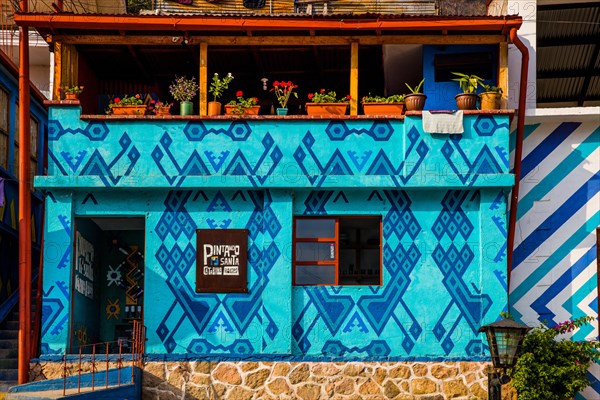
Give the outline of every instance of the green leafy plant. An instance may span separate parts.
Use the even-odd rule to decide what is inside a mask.
[[[502,88],[492,85],[487,85],[483,83],[481,83],[482,89],[483,87],[484,92],[489,92],[498,93],[502,94],[503,92]]]
[[[286,81],[273,81],[273,87],[270,91],[274,91],[281,108],[286,108],[289,99],[292,92],[297,99],[298,97],[297,92],[293,92],[293,88],[294,89],[298,88],[298,85],[293,84],[292,81],[284,82]]]
[[[520,356],[513,370],[508,372],[512,379],[512,386],[517,390],[519,400],[567,400],[573,398],[575,394],[590,385],[587,372],[592,362],[598,363],[600,359],[598,351],[600,347],[598,341],[575,341],[557,337],[575,330],[593,321],[593,317],[586,316],[561,323],[551,328],[542,325],[529,332],[525,337],[522,347]]]
[[[412,87],[407,83],[405,83],[405,84],[412,94],[420,94],[424,81],[424,77],[417,86],[413,87]]]
[[[214,73],[209,89],[209,92],[213,94],[215,103],[223,93],[228,87],[229,83],[235,78],[230,72],[223,78],[219,78],[219,73]]]
[[[325,89],[321,89],[317,92],[308,94],[308,99],[315,103],[336,103],[349,102],[352,96],[348,95],[340,99],[337,99],[337,95],[335,91],[328,91],[327,93]]]
[[[403,95],[392,95],[387,97],[377,96],[372,96],[369,92],[369,96],[365,96],[361,99],[361,103],[365,104],[366,103],[395,103],[404,102],[405,100],[405,96]]]
[[[169,87],[169,91],[175,100],[180,102],[189,101],[197,94],[199,87],[194,77],[188,80],[185,76],[177,77],[177,75],[175,79]]]
[[[475,75],[467,75],[462,73],[456,72],[452,72],[453,75],[457,76],[457,78],[451,80],[458,82],[461,89],[463,93],[467,93],[471,94],[476,92],[478,85],[483,85],[483,78],[479,77]]]
[[[254,97],[250,97],[246,98],[243,97],[243,91],[240,90],[236,92],[236,99],[231,101],[226,105],[231,106],[235,107],[232,112],[235,114],[243,114],[245,109],[254,106],[258,104],[258,98]]]
[[[122,97],[117,97],[111,98],[106,111],[107,114],[111,114],[113,107],[122,106],[140,106],[144,104],[142,97],[139,93],[133,96],[125,95],[121,98]]]
[[[59,87],[59,91],[66,94],[67,93],[72,93],[79,94],[83,92],[84,86],[74,85],[76,86],[65,86]]]

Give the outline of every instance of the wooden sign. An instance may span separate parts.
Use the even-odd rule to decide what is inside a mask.
[[[196,284],[196,292],[225,293],[236,292],[247,293],[247,267],[248,229],[197,229]]]

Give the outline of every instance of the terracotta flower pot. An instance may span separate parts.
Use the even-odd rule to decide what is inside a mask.
[[[477,95],[474,93],[462,93],[455,96],[456,103],[459,110],[476,110]]]
[[[212,101],[208,103],[208,110],[207,115],[209,116],[213,116],[220,115],[221,113],[221,109],[222,105],[220,102]]]
[[[427,97],[425,94],[419,93],[409,94],[405,95],[405,105],[407,111],[420,111],[424,109],[425,102]]]
[[[480,94],[481,104],[481,110],[493,110],[500,109],[502,94],[495,92],[484,92]]]
[[[345,115],[349,103],[306,103],[305,107],[308,115],[317,116]]]
[[[111,109],[113,115],[145,115],[146,111],[146,105],[122,105],[120,106],[113,106]]]
[[[363,103],[363,109],[364,115],[404,115],[405,102],[398,102],[396,103]]]
[[[259,115],[260,107],[261,106],[257,105],[250,107],[244,108],[242,113],[240,114],[238,112],[238,107],[233,105],[225,105],[226,115]]]
[[[79,94],[74,92],[66,92],[65,95],[65,100],[78,100],[78,98]]]

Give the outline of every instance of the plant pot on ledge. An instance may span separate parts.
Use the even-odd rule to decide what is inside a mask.
[[[484,92],[480,94],[481,104],[481,110],[495,110],[500,109],[500,106],[502,97],[502,93],[494,92]]]
[[[222,104],[216,101],[212,101],[208,103],[208,110],[207,115],[210,116],[216,116],[221,114],[221,110]]]
[[[461,93],[455,96],[456,103],[459,110],[476,110],[477,95],[474,93]]]
[[[307,114],[313,116],[322,116],[341,115],[345,115],[348,107],[348,103],[306,103],[305,106]]]
[[[65,100],[78,100],[79,98],[79,94],[77,93],[72,92],[69,92],[65,93]]]
[[[405,101],[406,111],[423,111],[424,107],[427,97],[424,93],[413,93],[405,95]]]
[[[146,105],[124,105],[118,106],[114,105],[116,106],[112,106],[111,111],[113,115],[138,115],[143,116],[146,112]]]
[[[260,110],[260,106],[256,105],[251,107],[242,108],[240,114],[240,108],[234,105],[225,105],[226,115],[258,115]]]
[[[376,103],[363,103],[363,109],[364,115],[404,115],[405,102],[389,103]]]

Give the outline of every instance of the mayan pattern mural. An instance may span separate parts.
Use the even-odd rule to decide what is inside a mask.
[[[44,276],[44,353],[64,353],[68,339],[72,229],[74,217],[97,216],[142,216],[145,220],[145,308],[144,322],[148,329],[147,352],[158,356],[196,354],[243,358],[280,355],[311,356],[326,354],[340,358],[418,357],[423,358],[447,356],[473,359],[483,355],[482,341],[476,331],[480,324],[494,321],[506,306],[506,192],[512,181],[508,171],[508,116],[466,115],[464,135],[434,135],[422,132],[420,117],[408,117],[404,120],[294,120],[246,120],[158,121],[149,120],[80,120],[78,107],[51,108],[49,140],[49,174],[37,183],[48,189],[47,234],[62,246],[54,254],[46,247],[47,266]],[[292,223],[294,215],[334,215],[379,215],[383,221],[383,286],[292,287]],[[196,248],[195,229],[249,229],[248,294],[208,294],[195,292]]]
[[[482,356],[483,344],[477,330],[484,320],[494,320],[505,307],[506,276],[504,271],[506,227],[504,223],[505,199],[502,191],[461,191],[457,190],[429,192],[385,190],[368,191],[314,191],[295,196],[294,215],[355,215],[360,214],[383,215],[383,286],[294,287],[294,324],[292,329],[296,354],[362,357],[417,356]],[[480,245],[490,250],[481,257]],[[481,234],[483,225],[487,228],[485,238]]]
[[[554,122],[546,120],[541,123],[533,120],[527,125],[523,151],[522,173],[513,268],[510,285],[510,302],[512,314],[524,323],[534,326],[544,321],[551,325],[576,317],[587,315],[598,316],[598,307],[596,230],[600,225],[600,126],[597,120],[593,122],[562,121]],[[572,337],[578,340],[598,335],[598,326],[594,324],[581,329]],[[586,399],[597,399],[600,395],[600,383],[584,392]],[[600,370],[596,368],[592,372],[599,380]]]
[[[508,168],[508,116],[474,115],[465,117],[463,135],[432,135],[423,132],[420,117],[408,117],[404,120],[298,120],[283,127],[276,120],[174,121],[157,123],[151,120],[141,120],[134,123],[100,120],[80,121],[78,107],[51,110],[49,126],[49,175],[53,186],[138,187],[188,188],[209,187],[338,187],[341,175],[350,186],[382,187],[507,186],[511,184]]]

